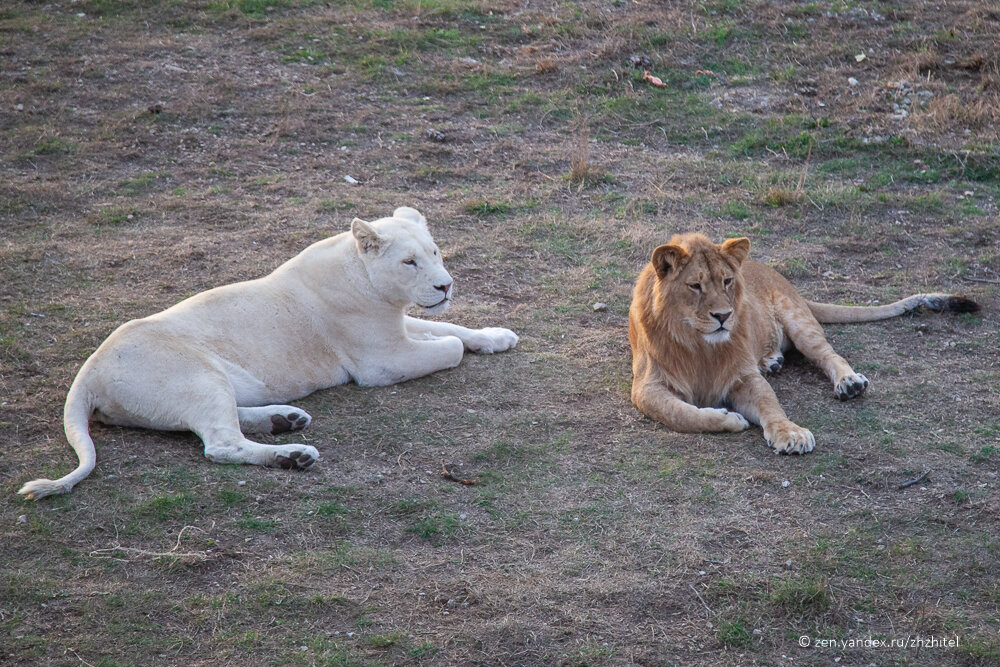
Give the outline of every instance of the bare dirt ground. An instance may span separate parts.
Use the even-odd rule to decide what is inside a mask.
[[[87,0],[56,3],[9,0],[0,10],[0,661],[14,665],[704,664],[979,665],[1000,663],[998,322],[1000,153],[1000,14],[987,3],[706,1],[256,0]],[[522,335],[514,352],[466,359],[457,369],[389,388],[337,387],[299,401],[315,421],[297,440],[318,446],[323,459],[309,474],[210,464],[193,436],[94,426],[98,467],[71,495],[31,503],[14,494],[27,479],[65,474],[76,462],[62,434],[61,403],[78,367],[114,328],[212,286],[263,275],[314,241],[347,229],[351,217],[378,218],[403,204],[424,211],[456,281],[458,299],[446,319],[471,326],[504,325]],[[816,368],[794,361],[772,383],[791,418],[817,434],[817,452],[801,457],[774,457],[757,428],[738,435],[678,435],[642,417],[631,405],[626,318],[632,282],[658,242],[684,230],[751,238],[753,256],[778,268],[810,298],[866,305],[932,289],[969,294],[985,306],[978,316],[917,315],[868,325],[828,327],[830,341],[874,384],[864,399],[840,404]],[[442,463],[479,483],[469,487],[441,478]],[[646,69],[665,81],[661,89],[641,80]]]

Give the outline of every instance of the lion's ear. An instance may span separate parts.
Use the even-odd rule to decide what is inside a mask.
[[[722,244],[721,249],[722,253],[731,256],[739,265],[747,258],[750,247],[750,242],[748,238],[742,237],[727,240]]]
[[[368,222],[356,217],[352,220],[351,231],[357,243],[359,250],[365,253],[372,252],[379,252],[384,243],[384,238],[380,236],[377,232]]]
[[[683,262],[687,259],[688,255],[687,251],[681,246],[674,244],[664,244],[659,246],[653,251],[651,259],[652,264],[659,278],[663,279],[672,272],[678,271]]]
[[[426,227],[426,218],[415,208],[403,206],[396,209],[393,213],[393,218],[405,219]]]

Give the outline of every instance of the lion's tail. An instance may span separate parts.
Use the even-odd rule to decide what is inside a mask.
[[[864,322],[890,318],[922,308],[927,308],[936,312],[974,313],[980,310],[979,304],[965,297],[940,293],[914,295],[890,304],[871,307],[855,307],[806,301],[815,319],[822,323],[845,323]]]
[[[78,483],[88,476],[95,466],[96,460],[95,447],[89,433],[89,418],[93,410],[93,406],[90,392],[85,388],[81,373],[74,382],[68,393],[64,411],[64,428],[68,441],[75,451],[79,460],[78,467],[67,475],[56,480],[38,479],[28,482],[17,492],[29,499],[35,500],[51,495],[68,493]]]

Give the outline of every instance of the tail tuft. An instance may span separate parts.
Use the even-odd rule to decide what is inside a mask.
[[[973,313],[978,312],[982,309],[977,302],[962,296],[942,294],[927,294],[921,301],[920,305],[938,312],[967,313]]]
[[[981,307],[977,302],[962,296],[952,296],[948,298],[947,309],[948,311],[956,313],[975,313],[980,311]]]

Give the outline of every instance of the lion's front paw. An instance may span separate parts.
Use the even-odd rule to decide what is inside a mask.
[[[783,368],[784,358],[783,354],[779,352],[774,355],[765,357],[760,361],[759,366],[762,374],[776,374]]]
[[[279,448],[279,451],[275,455],[274,460],[270,467],[279,467],[284,469],[305,470],[311,467],[319,459],[319,453],[314,447],[305,445],[287,445]]]
[[[731,432],[739,432],[749,428],[749,422],[743,415],[737,412],[730,411],[725,408],[700,408],[701,412],[719,420],[718,427],[710,430],[728,431]]]
[[[473,335],[465,343],[467,348],[475,353],[488,354],[502,352],[515,347],[519,339],[515,333],[508,329],[497,327],[491,327],[475,330]]]
[[[847,400],[861,396],[866,390],[870,384],[868,379],[863,375],[852,372],[844,377],[836,384],[835,389],[837,396],[840,400]]]
[[[813,451],[815,444],[815,438],[809,430],[799,426],[790,421],[786,421],[776,424],[770,423],[765,427],[764,432],[767,443],[774,449],[775,453],[794,454],[804,454]]]

